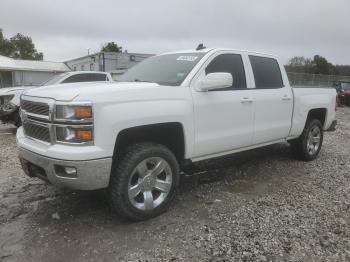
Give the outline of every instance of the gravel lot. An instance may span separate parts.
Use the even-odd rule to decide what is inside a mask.
[[[201,164],[198,170],[209,170],[200,176],[184,180],[181,185],[181,190],[169,211],[160,217],[145,222],[133,223],[126,221],[111,213],[104,198],[104,192],[76,192],[54,188],[37,179],[26,178],[21,170],[16,154],[15,138],[12,134],[0,136],[0,261],[182,261],[350,261],[350,108],[341,108],[338,112],[339,125],[336,132],[326,134],[323,148],[318,159],[309,163],[300,162],[292,159],[287,144],[280,144]]]

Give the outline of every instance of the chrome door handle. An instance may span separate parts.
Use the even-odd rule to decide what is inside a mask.
[[[249,97],[244,97],[241,99],[241,103],[252,103],[253,101],[253,99]]]
[[[287,95],[284,95],[282,98],[282,100],[288,101],[291,100],[291,97]]]

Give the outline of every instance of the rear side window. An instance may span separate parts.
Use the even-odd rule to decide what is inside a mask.
[[[85,82],[104,81],[106,81],[106,75],[104,74],[77,74],[68,78],[61,83],[68,83]]]
[[[213,73],[223,72],[227,73],[231,73],[233,78],[233,85],[230,87],[222,89],[218,89],[218,91],[225,90],[243,89],[246,88],[246,79],[244,67],[241,55],[235,54],[221,54],[214,58],[206,68],[205,71],[206,74]]]
[[[280,68],[278,63],[275,59],[271,58],[262,57],[256,56],[249,56],[253,71],[254,75],[256,88],[264,89],[279,88],[283,87],[283,82],[281,73]]]
[[[90,80],[89,74],[77,74],[72,76],[71,76],[64,80],[62,83],[68,83],[85,82],[89,82]]]
[[[106,81],[106,75],[104,74],[89,74],[90,78],[90,81]]]

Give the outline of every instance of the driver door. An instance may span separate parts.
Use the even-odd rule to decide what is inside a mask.
[[[194,81],[194,85],[192,88],[192,94],[194,106],[194,117],[195,135],[194,156],[198,158],[205,158],[205,156],[214,155],[249,146],[252,144],[253,135],[254,113],[254,99],[252,90],[249,89],[250,84],[247,80],[246,75],[247,62],[244,54],[239,53],[221,52],[216,54],[205,63]],[[233,85],[227,88],[207,91],[208,92],[199,91],[196,87],[201,79],[203,79],[208,73],[222,72],[231,73],[233,78]]]

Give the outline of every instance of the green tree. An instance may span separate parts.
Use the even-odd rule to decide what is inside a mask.
[[[302,73],[323,74],[335,74],[339,72],[338,68],[332,64],[327,61],[327,59],[319,55],[315,55],[313,59],[302,57],[304,56],[297,56],[290,59],[288,65],[286,65],[286,67],[287,71],[292,72]]]
[[[36,60],[43,60],[43,54],[42,52],[38,52],[35,48],[35,46],[30,37],[22,35],[23,34],[17,33],[14,37],[10,38],[11,43],[15,46],[15,51],[12,57],[31,60],[31,59]]]
[[[289,64],[288,65],[293,67],[302,66],[307,66],[311,65],[312,61],[310,58],[306,58],[303,56],[296,56],[294,57],[289,60]]]
[[[350,65],[336,65],[335,68],[335,74],[338,75],[346,76],[350,76]]]
[[[122,52],[122,47],[117,45],[117,44],[113,42],[109,42],[102,46],[102,47],[101,51],[104,52]]]
[[[311,71],[312,65],[312,59],[308,58],[306,58],[303,56],[296,56],[290,59],[288,64],[285,68],[289,71],[301,73],[308,73]]]
[[[0,55],[9,56],[10,56],[14,53],[15,49],[14,45],[7,39],[5,38],[3,34],[2,29],[0,29]]]
[[[31,38],[27,36],[25,36],[19,33],[9,39],[6,39],[3,34],[1,29],[0,31],[0,54],[6,56],[12,57],[13,58],[17,58],[29,60],[43,60],[43,53],[36,50]]]
[[[327,59],[319,55],[315,55],[313,59],[312,64],[313,73],[318,74],[333,74],[334,72],[334,65],[328,62]]]

